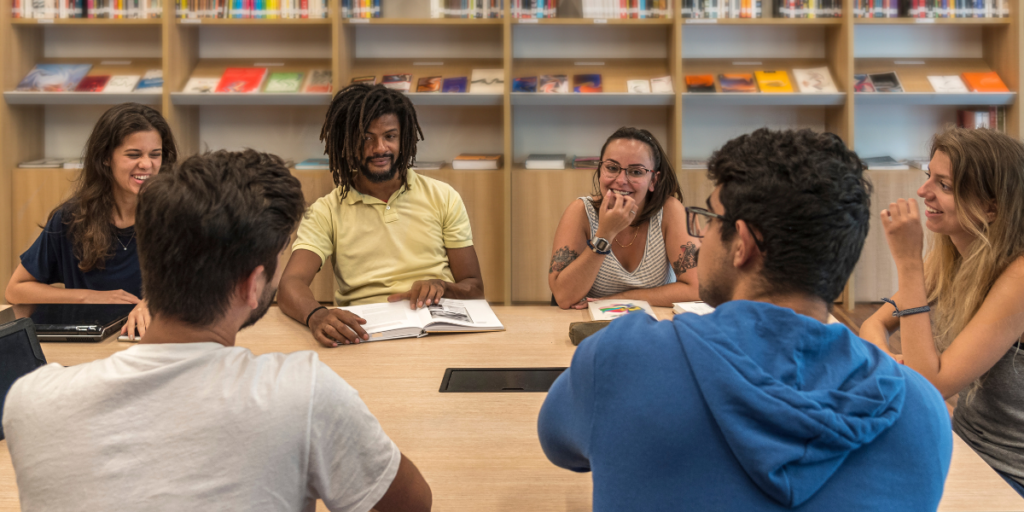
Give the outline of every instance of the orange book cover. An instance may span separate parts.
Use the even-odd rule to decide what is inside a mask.
[[[249,93],[258,92],[263,81],[267,73],[267,68],[227,68],[221,78],[216,88],[215,92],[220,93]]]
[[[972,92],[1009,92],[1009,90],[1000,78],[996,72],[990,71],[988,72],[965,72],[961,75],[963,80]]]
[[[790,93],[794,91],[787,72],[783,71],[755,71],[755,76],[762,93]]]

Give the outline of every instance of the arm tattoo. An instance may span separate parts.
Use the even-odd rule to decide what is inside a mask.
[[[683,251],[679,257],[672,265],[673,268],[677,275],[683,274],[689,269],[695,268],[697,265],[697,259],[699,248],[697,248],[693,242],[687,242],[685,246],[679,246]]]
[[[549,273],[558,272],[563,270],[573,261],[578,258],[579,253],[570,249],[568,245],[556,250],[552,258]]]

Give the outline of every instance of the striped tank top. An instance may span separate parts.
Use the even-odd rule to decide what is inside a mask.
[[[675,276],[671,269],[662,232],[663,207],[650,219],[645,250],[639,266],[631,273],[626,271],[613,253],[608,254],[604,260],[593,285],[587,296],[593,298],[605,297],[628,290],[642,288],[652,288],[675,282]],[[584,203],[590,227],[590,238],[595,237],[598,225],[598,216],[591,198],[587,196],[579,197]]]

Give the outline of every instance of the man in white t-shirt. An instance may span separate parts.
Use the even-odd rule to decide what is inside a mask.
[[[135,223],[144,285],[153,321],[138,345],[105,359],[68,368],[52,363],[17,381],[8,395],[2,423],[17,476],[22,510],[192,510],[313,511],[319,498],[333,511],[430,510],[431,490],[411,461],[404,457],[351,387],[310,352],[257,355],[234,345],[237,331],[256,322],[268,309],[285,265],[279,259],[305,210],[300,185],[278,157],[249,150],[239,153],[221,151],[187,159],[177,170],[152,177],[141,192]]]

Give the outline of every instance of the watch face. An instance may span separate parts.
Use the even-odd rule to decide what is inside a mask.
[[[595,248],[599,251],[607,251],[610,245],[609,241],[603,238],[595,238],[592,242]]]

